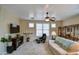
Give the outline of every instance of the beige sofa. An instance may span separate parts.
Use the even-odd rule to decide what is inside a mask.
[[[79,53],[79,43],[77,42],[71,41],[71,40],[59,37],[57,37],[56,40],[49,40],[48,46],[51,52],[55,55],[78,55]],[[61,42],[59,43],[55,42],[58,41],[57,40]]]

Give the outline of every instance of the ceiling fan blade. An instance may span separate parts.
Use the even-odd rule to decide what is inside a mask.
[[[50,19],[50,21],[54,21],[56,20]]]
[[[56,18],[55,17],[51,17],[50,20],[51,21],[56,21]]]

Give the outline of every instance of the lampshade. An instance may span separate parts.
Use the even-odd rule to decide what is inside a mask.
[[[52,31],[52,35],[56,35],[56,32],[54,31]]]
[[[46,19],[44,20],[48,22],[49,20],[50,19]]]

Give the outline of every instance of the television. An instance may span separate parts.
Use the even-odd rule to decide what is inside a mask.
[[[20,26],[18,25],[10,24],[10,33],[19,33],[20,31]]]

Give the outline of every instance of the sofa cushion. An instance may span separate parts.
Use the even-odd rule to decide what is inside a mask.
[[[49,40],[49,45],[48,43],[50,50],[54,53],[52,54],[61,55],[79,55],[79,43],[78,42],[74,42],[73,40],[73,44],[71,44],[67,50],[66,50],[61,47],[60,46],[59,44],[55,43],[55,40]],[[70,39],[69,41],[71,41]]]
[[[77,42],[73,44],[69,47],[68,52],[79,52],[79,42],[78,44]]]
[[[71,40],[60,37],[56,37],[55,43],[57,44],[61,47],[66,50],[68,50],[71,45],[74,44],[74,41],[71,41]]]
[[[49,40],[49,44],[48,44],[50,49],[54,54],[59,55],[64,55],[68,54],[67,51],[60,47],[58,44],[54,43],[54,40]]]

